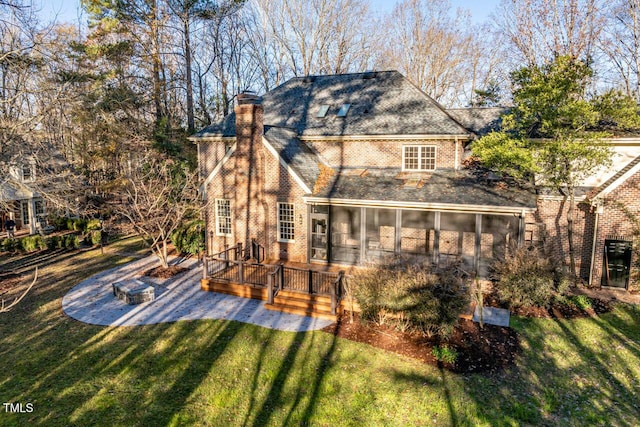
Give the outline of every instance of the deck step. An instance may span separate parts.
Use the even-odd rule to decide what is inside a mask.
[[[262,300],[267,300],[268,290],[265,288],[252,286],[245,284],[239,284],[220,282],[208,279],[201,279],[201,290],[226,294],[241,297]]]
[[[284,297],[278,294],[273,301],[274,305],[285,305],[307,309],[317,309],[317,311],[331,311],[331,301],[323,301],[317,302],[306,298],[288,297]]]
[[[331,314],[330,306],[327,311],[323,310],[318,310],[318,307],[310,308],[303,308],[286,304],[268,304],[268,303],[264,305],[267,309],[281,312],[319,318],[335,321],[337,320],[337,316]]]
[[[287,290],[281,290],[277,292],[276,298],[302,300],[310,302],[317,304],[324,304],[331,305],[331,297],[327,295],[318,295],[305,293],[303,292]]]

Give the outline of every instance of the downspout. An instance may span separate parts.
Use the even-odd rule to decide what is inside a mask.
[[[456,137],[454,137],[454,145],[455,149],[454,160],[454,168],[456,171],[459,170],[459,155],[458,138]]]
[[[598,200],[597,202],[596,200],[595,211],[594,228],[592,245],[590,267],[588,284],[592,286],[592,282],[594,266],[597,240],[598,224],[599,216],[603,211],[603,207]]]

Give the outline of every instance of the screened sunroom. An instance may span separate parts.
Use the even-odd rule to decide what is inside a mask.
[[[309,204],[309,259],[313,262],[327,262],[341,264],[363,264],[377,261],[394,254],[400,254],[425,257],[435,263],[442,264],[460,260],[466,269],[486,276],[487,268],[493,261],[504,257],[506,247],[511,243],[518,243],[523,235],[525,212],[505,209],[500,212],[473,212],[397,207],[352,206],[339,204]]]

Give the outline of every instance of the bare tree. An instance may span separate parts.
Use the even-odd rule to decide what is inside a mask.
[[[122,216],[127,219],[157,257],[163,267],[168,267],[168,257],[167,244],[172,232],[185,220],[197,216],[199,208],[199,202],[197,196],[197,172],[189,169],[186,165],[169,159],[154,155],[150,155],[139,163],[123,181],[119,192],[123,203],[116,205],[116,211]]]
[[[627,95],[633,97],[640,103],[640,0],[618,0],[611,3],[606,10],[607,24],[601,42],[601,47],[613,69],[614,78],[613,83],[623,89]]]
[[[453,104],[461,87],[469,81],[468,77],[473,70],[469,55],[473,54],[473,35],[465,30],[471,26],[468,13],[459,9],[452,19],[449,0],[404,0],[397,4],[388,19],[389,36],[385,54],[386,64],[389,68],[398,68],[410,80],[434,99],[447,105]]]
[[[312,0],[305,2],[300,2],[285,0],[256,0],[254,11],[258,17],[255,21],[268,30],[267,37],[263,37],[270,46],[272,56],[285,61],[287,68],[283,74],[290,74],[286,77],[325,73],[340,73],[364,70],[374,65],[376,38],[369,25],[373,19],[369,12],[367,3],[362,0]]]
[[[516,61],[511,67],[539,65],[553,60],[554,57],[568,55],[576,58],[589,59],[593,56],[597,41],[603,29],[602,0],[503,0],[495,17],[496,27],[504,36],[509,55]]]

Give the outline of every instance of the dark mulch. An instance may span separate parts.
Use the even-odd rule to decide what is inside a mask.
[[[575,304],[556,304],[548,308],[542,307],[532,307],[510,308],[501,303],[494,292],[484,296],[484,302],[485,306],[490,306],[510,309],[512,314],[523,317],[570,319],[596,316],[611,311],[612,307],[609,301],[591,297],[592,304],[592,308],[583,310]]]
[[[459,323],[451,337],[444,343],[458,352],[458,358],[455,364],[439,363],[432,354],[433,347],[439,344],[437,340],[418,333],[402,332],[389,325],[378,325],[374,323],[361,321],[356,314],[352,324],[349,314],[345,313],[333,324],[323,330],[339,337],[367,344],[413,358],[434,366],[443,366],[449,370],[460,373],[464,373],[490,371],[503,368],[513,363],[516,355],[520,350],[518,337],[513,329],[489,325],[485,325],[481,330],[480,325],[469,320],[460,319]]]
[[[592,298],[592,308],[582,309],[576,305],[558,304],[552,306],[548,308],[542,307],[524,307],[511,310],[516,315],[526,317],[547,318],[566,319],[570,319],[597,316],[612,310],[611,304],[607,301]]]
[[[502,369],[514,363],[516,357],[520,350],[519,339],[514,329],[485,324],[481,329],[479,324],[469,320],[461,319],[453,333],[446,342],[440,343],[435,338],[428,338],[421,334],[413,332],[403,332],[390,325],[378,325],[373,322],[362,321],[356,312],[352,323],[348,312],[341,315],[337,322],[322,330],[339,337],[367,344],[413,358],[434,366],[442,366],[449,370],[459,373],[485,372]],[[612,307],[609,302],[592,298],[593,308],[583,310],[574,305],[558,304],[550,308],[523,308],[512,310],[515,315],[529,317],[567,319],[596,316],[611,311]],[[434,346],[445,344],[459,352],[457,360],[453,365],[437,361],[431,353]],[[500,306],[493,295],[487,295],[484,301],[487,306]]]
[[[165,268],[161,266],[156,267],[148,270],[144,272],[144,276],[155,278],[166,279],[173,277],[187,270],[187,268],[175,265],[170,265],[169,267]]]

